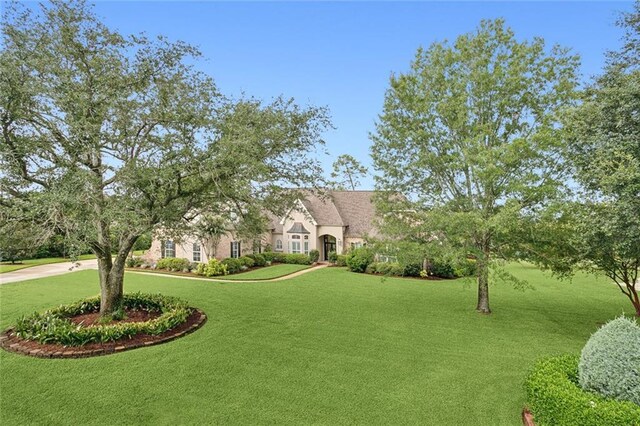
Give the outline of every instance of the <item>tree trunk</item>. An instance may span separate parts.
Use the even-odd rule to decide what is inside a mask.
[[[489,296],[488,279],[489,269],[488,271],[490,253],[488,243],[483,248],[483,254],[482,258],[478,259],[477,265],[478,269],[477,271],[478,291],[478,298],[476,311],[485,314],[490,314],[491,312],[489,305]]]
[[[627,284],[627,286],[629,290],[629,297],[633,305],[636,312],[636,316],[640,318],[640,298],[636,290],[635,285],[631,285]]]
[[[136,236],[129,238],[121,245],[117,254],[112,258],[110,252],[103,250],[106,255],[98,255],[98,264],[101,292],[100,315],[102,317],[110,316],[122,307],[124,274],[127,257],[138,237]]]

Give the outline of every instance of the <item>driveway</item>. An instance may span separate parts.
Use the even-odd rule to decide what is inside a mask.
[[[15,271],[0,274],[0,284],[29,280],[68,273],[72,271],[92,269],[97,269],[97,259],[78,261],[79,266],[74,267],[75,263],[69,262],[41,265],[30,267]]]

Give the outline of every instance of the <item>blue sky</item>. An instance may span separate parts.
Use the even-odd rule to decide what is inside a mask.
[[[320,158],[328,172],[336,155],[350,153],[370,167],[368,132],[373,130],[375,120],[381,109],[390,74],[407,70],[417,48],[474,30],[481,19],[503,17],[521,39],[543,36],[549,45],[555,43],[571,48],[582,57],[581,73],[586,81],[602,69],[605,50],[618,48],[621,30],[614,25],[618,12],[631,10],[633,2],[320,2],[97,2],[96,11],[109,26],[126,34],[145,31],[148,35],[161,34],[197,45],[207,59],[198,66],[213,76],[222,92],[231,95],[247,94],[268,100],[281,94],[303,104],[323,105],[329,107],[336,130],[325,133],[327,148],[331,155]],[[363,184],[364,189],[374,187],[370,177]]]

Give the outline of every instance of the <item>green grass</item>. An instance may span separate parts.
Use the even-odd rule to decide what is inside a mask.
[[[0,351],[0,410],[3,424],[266,424],[343,424],[518,425],[524,400],[523,379],[537,358],[551,354],[578,353],[592,332],[604,322],[631,309],[628,302],[613,285],[587,277],[576,278],[572,283],[558,282],[531,268],[518,266],[511,269],[535,285],[535,290],[517,291],[503,283],[491,286],[492,316],[475,314],[475,287],[460,281],[425,281],[376,277],[351,273],[341,268],[324,268],[290,280],[267,283],[219,283],[128,273],[125,285],[127,291],[159,292],[180,297],[205,311],[210,318],[203,328],[174,342],[103,357],[72,360],[48,360],[31,358]],[[0,325],[7,328],[18,316],[97,294],[97,271],[80,271],[71,274],[0,286]]]
[[[217,277],[226,280],[265,280],[285,276],[311,267],[308,265],[284,264],[278,264],[271,266],[265,267],[246,272],[221,277]]]
[[[41,258],[37,259],[26,259],[18,262],[20,263],[13,264],[9,262],[4,262],[0,263],[0,273],[4,273],[27,268],[40,265],[49,264],[68,262],[71,260],[68,258]],[[78,256],[78,260],[83,260],[92,259],[96,256],[92,254],[87,254]]]

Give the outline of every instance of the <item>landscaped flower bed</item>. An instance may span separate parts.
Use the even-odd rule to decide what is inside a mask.
[[[578,356],[566,355],[544,359],[538,362],[526,380],[526,388],[528,399],[528,408],[533,415],[535,423],[539,426],[550,425],[560,426],[565,425],[598,426],[615,425],[640,425],[640,406],[628,401],[622,401],[604,398],[594,393],[582,390],[578,384]]]
[[[212,259],[205,263],[195,262],[191,262],[187,259],[179,258],[163,258],[152,264],[146,263],[141,258],[133,257],[128,260],[127,265],[130,268],[158,270],[177,273],[190,274],[207,277],[218,277],[245,272],[278,263],[285,264],[312,265],[317,257],[310,253],[309,255],[301,254],[290,254],[282,253],[267,252],[260,254],[251,254],[235,258],[227,258],[222,260]]]
[[[99,317],[100,297],[95,297],[20,318],[14,327],[5,331],[0,338],[1,344],[5,349],[40,356],[54,356],[57,352],[61,356],[72,356],[79,353],[83,356],[97,355],[171,340],[197,328],[205,322],[206,316],[198,310],[188,306],[186,302],[176,298],[167,296],[136,293],[124,295],[122,310],[123,318],[104,321]]]

